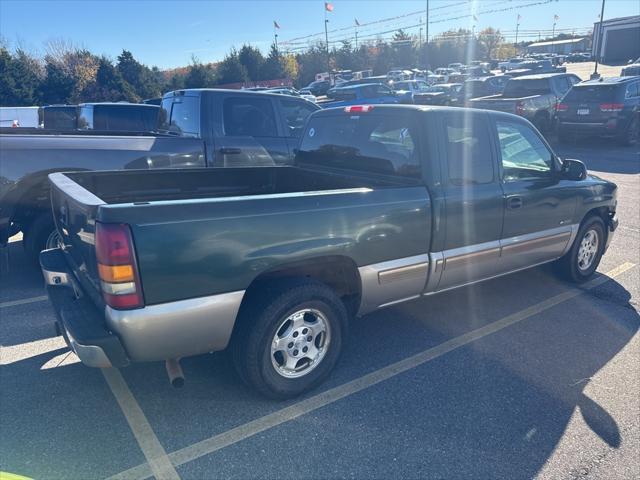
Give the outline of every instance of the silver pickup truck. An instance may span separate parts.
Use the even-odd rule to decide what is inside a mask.
[[[506,84],[503,93],[495,95],[477,98],[470,100],[468,107],[500,111],[521,116],[532,122],[541,132],[546,132],[551,129],[555,115],[556,104],[573,85],[582,80],[574,74],[558,73],[528,75],[509,79]]]

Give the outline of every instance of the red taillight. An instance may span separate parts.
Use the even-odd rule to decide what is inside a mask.
[[[347,113],[366,113],[370,111],[374,108],[373,105],[356,105],[354,106],[349,106],[345,107],[344,111]]]
[[[557,112],[561,112],[568,111],[569,107],[567,104],[565,104],[558,102],[556,105],[556,110]]]
[[[131,233],[129,227],[123,224],[111,224],[96,222],[95,247],[102,293],[106,304],[116,309],[129,309],[142,307],[144,304],[139,277],[136,264]]]
[[[624,104],[614,103],[603,103],[605,104],[600,104],[600,110],[603,112],[618,112],[623,110],[624,106]]]
[[[515,107],[515,111],[517,115],[524,115],[524,103],[520,101],[517,101]]]

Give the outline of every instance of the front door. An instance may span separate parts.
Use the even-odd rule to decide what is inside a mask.
[[[576,206],[576,197],[573,191],[559,179],[557,161],[552,152],[534,129],[523,120],[498,118],[495,123],[499,147],[505,210],[501,241],[500,271],[505,272],[527,267],[560,257],[566,249],[576,226],[572,224]]]

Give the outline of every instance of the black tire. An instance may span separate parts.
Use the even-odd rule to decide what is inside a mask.
[[[37,266],[39,265],[39,255],[41,251],[55,246],[55,240],[54,235],[58,235],[57,234],[51,213],[43,213],[38,216],[31,222],[25,235],[23,244],[27,256],[32,263]]]
[[[583,283],[591,278],[599,264],[603,254],[606,240],[605,231],[605,225],[602,219],[597,216],[590,216],[584,220],[568,253],[556,262],[557,272],[564,278],[575,283]],[[593,259],[586,269],[579,266],[579,255],[581,244],[583,240],[588,232],[595,232],[598,238],[597,247]]]
[[[336,365],[347,333],[348,315],[343,303],[333,290],[321,283],[305,279],[280,281],[274,286],[265,286],[244,305],[240,312],[231,348],[234,364],[241,379],[248,385],[269,398],[284,399],[295,397],[315,387],[325,379]],[[296,378],[288,378],[279,373],[272,359],[271,346],[276,334],[280,332],[283,321],[295,313],[308,309],[320,312],[328,326],[329,338],[325,352],[316,365],[307,367],[310,371]],[[304,340],[303,335],[297,338]],[[300,359],[303,365],[307,362]]]
[[[632,120],[627,128],[619,138],[619,143],[624,146],[630,146],[638,144],[640,141],[640,121],[638,117],[637,117]]]

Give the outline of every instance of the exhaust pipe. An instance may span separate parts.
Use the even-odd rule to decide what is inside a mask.
[[[175,388],[179,388],[183,387],[184,383],[184,374],[181,367],[180,363],[180,359],[167,359],[165,363],[166,370],[169,378],[170,384]]]

